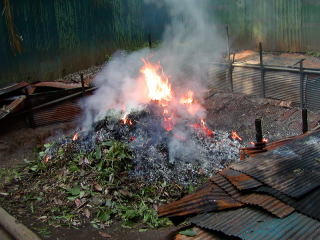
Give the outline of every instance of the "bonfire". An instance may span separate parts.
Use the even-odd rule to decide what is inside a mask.
[[[15,180],[19,182],[18,186],[9,184],[4,187],[4,191],[10,193],[5,200],[5,205],[12,204],[16,207],[30,206],[21,214],[27,214],[31,212],[42,220],[56,225],[65,223],[77,226],[88,222],[97,227],[103,228],[110,225],[113,219],[121,220],[126,224],[139,222],[150,227],[166,226],[169,222],[165,219],[158,219],[156,211],[157,206],[180,197],[231,162],[239,159],[239,150],[241,146],[242,138],[234,131],[227,132],[211,129],[206,122],[205,115],[205,110],[201,103],[196,89],[186,89],[183,93],[178,93],[159,63],[153,63],[144,59],[138,79],[143,88],[141,92],[142,98],[140,109],[127,111],[127,106],[122,105],[121,109],[110,109],[103,120],[95,122],[91,129],[86,131],[79,129],[70,136],[63,136],[50,143],[46,144],[37,161],[31,162],[24,168],[21,176]],[[24,196],[30,196],[27,200]]]

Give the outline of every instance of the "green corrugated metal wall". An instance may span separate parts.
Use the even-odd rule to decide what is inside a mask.
[[[264,48],[268,50],[277,51],[290,51],[295,52],[320,51],[320,46],[319,42],[320,36],[319,30],[320,24],[320,0],[212,0],[212,14],[220,25],[228,24],[229,26],[234,48],[253,48],[257,46],[259,41],[263,42]]]
[[[103,62],[107,55],[111,53],[116,49],[126,46],[133,46],[138,45],[143,41],[144,27],[142,20],[143,16],[142,9],[143,0],[10,0],[12,11],[14,15],[14,21],[17,32],[23,37],[23,53],[15,56],[10,47],[8,34],[4,16],[0,15],[0,42],[1,46],[0,51],[0,84],[11,82],[43,80],[51,80],[59,77],[67,73],[78,70],[85,67]],[[3,9],[2,0],[0,2],[0,9]]]
[[[150,32],[158,37],[162,33],[164,25],[168,22],[164,9],[157,9],[143,3],[143,0],[10,0],[17,32],[23,36],[23,54],[14,56],[10,48],[4,16],[0,16],[0,85],[9,82],[41,80],[51,80],[70,72],[102,62],[108,54],[121,47],[136,46],[143,42],[146,34]],[[233,48],[256,48],[259,41],[263,42],[264,49],[280,51],[320,51],[320,46],[318,42],[320,21],[320,0],[210,0],[211,4],[209,10],[221,34],[225,34],[225,24],[229,25]],[[3,9],[2,0],[0,0],[0,8]]]

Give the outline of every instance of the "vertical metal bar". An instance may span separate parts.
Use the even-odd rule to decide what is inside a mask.
[[[308,131],[308,114],[307,109],[302,109],[302,132],[304,133]]]
[[[233,70],[234,68],[232,62],[229,62],[228,74],[230,85],[231,92],[233,92]]]
[[[233,92],[233,66],[231,60],[231,58],[230,53],[231,55],[230,48],[230,43],[229,32],[229,28],[227,24],[226,26],[226,30],[227,46],[228,62],[229,63],[228,74],[229,81],[230,85],[231,92]]]
[[[24,89],[24,91],[26,95],[26,104],[28,111],[26,115],[26,119],[27,123],[28,124],[30,128],[35,128],[35,126],[33,114],[32,108],[33,106],[32,107],[32,102],[30,100],[30,95],[28,89],[29,85],[28,87]]]
[[[226,26],[226,30],[227,44],[227,48],[228,60],[229,64],[231,60],[230,57],[230,43],[229,32],[229,28],[227,24]]]
[[[263,61],[263,51],[262,44],[263,43],[259,42],[259,48],[260,64],[261,75],[262,91],[262,97],[264,98],[266,97],[265,90],[265,71]]]
[[[256,141],[257,143],[261,143],[263,139],[262,128],[262,126],[261,119],[256,119],[255,122],[256,137]]]
[[[302,114],[302,132],[304,133],[308,131],[308,114],[305,102],[305,98],[304,83],[304,79],[305,77],[303,63],[304,59],[303,58],[300,62],[300,98],[301,104],[300,102]]]
[[[303,63],[304,59],[303,59],[299,62],[300,70],[300,103],[301,109],[304,109],[305,108],[304,99],[304,72]]]
[[[152,40],[150,32],[148,35],[148,41],[149,47],[151,50],[152,46]]]
[[[82,95],[84,96],[85,95],[85,91],[84,80],[83,73],[80,73],[80,77],[82,89]]]

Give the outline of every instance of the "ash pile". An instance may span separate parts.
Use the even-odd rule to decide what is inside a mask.
[[[177,123],[174,127],[168,125],[168,121],[162,114],[163,110],[160,105],[149,103],[143,110],[132,112],[122,117],[115,113],[109,114],[102,120],[96,123],[90,132],[82,132],[76,133],[72,140],[70,137],[61,139],[54,144],[46,153],[52,159],[57,152],[57,149],[62,145],[67,145],[70,150],[74,152],[84,152],[88,154],[96,149],[96,146],[103,145],[115,140],[126,144],[132,155],[132,167],[128,174],[130,178],[137,179],[152,183],[159,182],[176,183],[184,186],[198,184],[202,177],[208,177],[231,163],[239,159],[239,150],[242,146],[240,137],[236,138],[230,132],[220,131],[212,131],[203,120],[186,119]]]

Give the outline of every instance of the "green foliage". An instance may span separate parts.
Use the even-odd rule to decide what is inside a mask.
[[[193,237],[197,235],[195,231],[192,229],[185,229],[187,230],[180,231],[179,234],[184,235],[189,237]]]
[[[22,176],[20,171],[18,169],[12,168],[0,168],[0,188],[4,186],[3,185],[12,181],[13,180],[20,180]]]
[[[306,54],[311,56],[319,58],[320,56],[320,52],[316,51],[310,51],[306,52]]]

